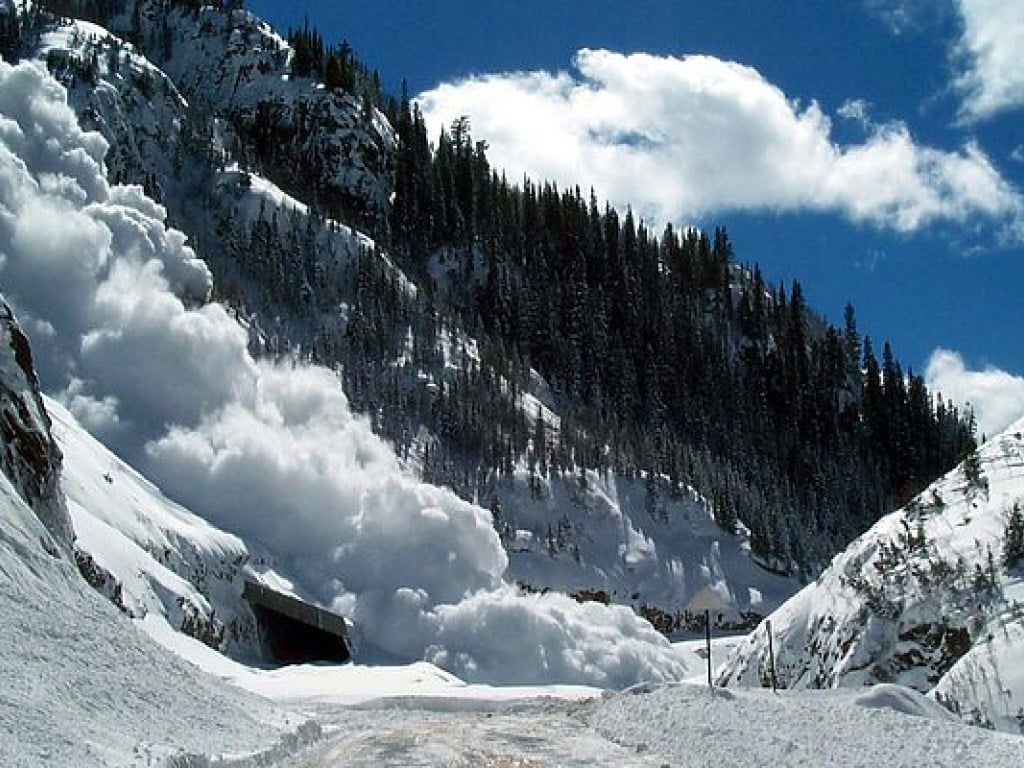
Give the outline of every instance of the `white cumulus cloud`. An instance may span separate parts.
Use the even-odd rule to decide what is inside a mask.
[[[971,406],[976,417],[979,435],[994,436],[1024,415],[1024,378],[994,367],[972,370],[967,367],[962,356],[956,352],[940,348],[933,353],[927,365],[925,375],[927,386],[962,407]]]
[[[176,498],[222,527],[266,546],[304,590],[357,620],[365,652],[391,659],[433,659],[467,676],[497,682],[569,682],[624,687],[640,680],[678,680],[687,670],[666,639],[627,609],[579,605],[567,598],[523,596],[502,579],[508,562],[487,511],[403,473],[391,449],[351,410],[336,374],[320,367],[257,362],[248,354],[246,333],[219,304],[208,303],[211,275],[178,232],[165,227],[164,210],[135,187],[108,186],[103,171],[104,140],[79,128],[62,88],[36,64],[0,65],[0,285],[30,334],[43,386],[63,400],[82,421]]]
[[[1024,65],[1021,60],[1024,49],[1024,4],[1019,0],[956,0],[956,5],[963,23],[963,32],[956,51],[964,66],[955,83],[963,98],[962,116],[969,120],[985,119],[1005,110],[1024,106]]]
[[[734,210],[837,211],[852,220],[909,233],[936,221],[963,222],[980,218],[1004,224],[1021,220],[1024,203],[1020,192],[1005,180],[976,142],[951,152],[919,145],[902,123],[871,125],[869,136],[860,144],[838,145],[832,138],[832,122],[817,103],[798,104],[750,67],[702,55],[679,58],[584,49],[576,55],[574,73],[523,72],[480,76],[442,85],[417,97],[425,116],[435,131],[463,115],[469,116],[474,136],[490,143],[490,160],[516,180],[523,174],[568,185],[593,185],[598,195],[621,205],[630,204],[653,220],[684,223],[701,214]],[[842,112],[850,117],[853,101]]]

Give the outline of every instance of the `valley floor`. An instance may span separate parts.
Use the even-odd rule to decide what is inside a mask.
[[[323,768],[373,766],[431,766],[513,768],[548,766],[687,766],[794,766],[948,766],[952,768],[1024,765],[1024,739],[964,725],[923,695],[898,686],[836,691],[709,690],[700,681],[699,642],[676,645],[698,681],[660,686],[640,686],[615,695],[580,686],[506,687],[470,685],[426,662],[396,667],[304,665],[265,670],[239,664],[176,632],[154,616],[138,623],[115,618],[110,605],[69,579],[65,583],[98,619],[60,626],[40,626],[43,614],[3,609],[0,613],[27,633],[15,639],[15,655],[0,654],[4,685],[0,688],[1,764],[28,768],[56,765],[180,768]],[[723,657],[734,639],[723,639],[714,651]],[[16,595],[0,596],[0,607]]]

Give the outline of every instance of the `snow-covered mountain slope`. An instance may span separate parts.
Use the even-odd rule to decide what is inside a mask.
[[[491,510],[509,557],[508,577],[531,587],[556,589],[592,599],[630,604],[666,632],[702,627],[705,608],[712,611],[712,622],[720,628],[740,628],[756,621],[782,603],[798,587],[794,579],[773,574],[753,562],[742,530],[738,536],[726,536],[712,517],[707,502],[694,492],[672,493],[662,484],[624,478],[614,473],[553,471],[542,479],[523,468],[495,484]]]
[[[341,89],[327,89],[313,79],[290,76],[291,46],[249,11],[220,4],[193,5],[165,0],[121,0],[100,5],[84,1],[76,5],[83,16],[105,19],[108,29],[91,22],[65,18],[46,24],[35,51],[70,90],[72,101],[87,127],[101,130],[113,147],[109,163],[116,180],[146,183],[148,192],[175,194],[174,186],[207,184],[200,176],[216,171],[217,152],[246,145],[257,147],[256,157],[244,151],[247,166],[258,165],[293,194],[315,194],[318,205],[375,229],[385,229],[393,184],[394,131],[382,113]],[[73,11],[75,2],[61,4]]]
[[[0,480],[0,623],[3,627],[3,651],[0,655],[0,678],[3,682],[0,700],[0,763],[7,768],[34,768],[45,765],[113,766],[157,764],[167,757],[184,751],[208,754],[256,752],[273,746],[284,720],[264,703],[215,681],[150,640],[82,580],[70,560],[54,556],[41,541],[53,546],[52,538],[3,474]]]
[[[293,53],[288,43],[250,12],[204,5],[196,11],[179,5],[170,7],[162,0],[126,0],[124,14],[114,31],[128,31],[137,18],[139,38],[147,42],[145,47],[193,106],[225,120],[232,129],[263,143],[265,150],[261,159],[268,172],[290,192],[319,190],[320,202],[330,210],[348,214],[373,227],[385,227],[393,182],[394,132],[383,114],[340,89],[330,91],[310,78],[293,78],[288,71]]]
[[[67,93],[36,64],[0,65],[0,170],[11,215],[0,217],[0,277],[32,340],[46,386],[84,424],[176,499],[216,526],[268,549],[297,590],[355,620],[365,654],[396,660],[428,659],[466,678],[480,681],[580,683],[619,688],[643,679],[670,680],[686,675],[686,667],[663,637],[626,607],[579,603],[560,595],[525,595],[504,579],[507,559],[488,512],[405,472],[391,448],[373,434],[366,421],[352,414],[335,372],[289,360],[278,363],[253,360],[247,349],[247,333],[220,304],[208,302],[211,276],[180,233],[165,226],[164,211],[136,187],[110,186],[103,174],[104,139],[81,130],[65,101]]]
[[[346,293],[340,285],[350,280],[356,256],[372,254],[386,274],[409,290],[414,287],[366,235],[336,221],[312,214],[308,205],[232,158],[230,150],[236,144],[232,119],[184,98],[173,80],[130,44],[95,23],[66,19],[47,27],[34,53],[68,89],[68,98],[85,128],[102,133],[109,147],[105,160],[110,181],[141,184],[149,195],[166,206],[169,217],[196,239],[219,249],[217,268],[239,286],[236,300],[258,314],[281,315],[271,301],[256,302],[252,297],[262,292],[245,277],[254,267],[232,263],[236,254],[244,261],[258,261],[270,257],[252,244],[262,232],[267,250],[294,251],[307,275],[305,287],[296,285],[293,290]],[[336,145],[322,151],[335,160],[345,153],[359,155],[355,128],[331,127],[332,122],[310,118]],[[219,73],[219,54],[201,48],[188,54],[195,57],[182,72],[187,87],[198,88],[190,79],[212,66]],[[350,196],[379,194],[368,189],[385,183],[380,175],[348,169],[354,179]],[[228,17],[209,9],[223,23],[236,23],[248,34],[258,28],[270,36],[270,45],[285,44],[245,13]],[[312,99],[325,95],[308,83],[289,86],[287,79],[280,87],[293,96],[309,90]],[[343,101],[334,107],[354,120],[356,105]],[[338,300],[329,302],[336,318],[325,320],[330,325],[344,321],[344,312],[337,312]],[[297,243],[283,240],[302,231],[301,254]],[[194,20],[189,16],[177,22],[189,31]],[[285,325],[267,331],[296,335]],[[294,278],[290,272],[278,280]]]
[[[3,641],[0,656],[0,763],[7,768],[53,765],[150,765],[186,751],[209,755],[254,753],[273,748],[284,724],[284,716],[259,700],[213,680],[151,641],[82,580],[68,548],[70,528],[56,478],[61,465],[32,368],[29,347],[4,301],[0,321],[0,389],[3,399],[3,430],[0,435],[4,459],[0,479],[0,619]],[[319,734],[315,725],[302,730],[309,737]]]
[[[933,695],[969,719],[1019,733],[1024,722],[1024,683],[1020,640],[1024,633],[1024,570],[1024,516],[1024,422],[1018,422],[989,442],[962,465],[932,485],[906,507],[886,517],[839,555],[824,573],[771,616],[778,681],[781,686],[802,688],[864,685],[895,681]],[[769,678],[769,653],[766,624],[761,626],[740,646],[719,675],[724,684],[763,685]]]
[[[331,308],[331,316],[312,321],[301,335],[344,339],[354,311],[352,293],[361,284],[360,259],[368,259],[407,296],[415,296],[416,288],[367,237],[339,223],[312,214],[308,206],[258,175],[224,162],[232,128],[183,99],[171,79],[127,44],[94,25],[73,21],[44,34],[40,53],[69,87],[69,99],[86,126],[100,130],[108,142],[113,177],[137,180],[161,196],[174,220],[188,222],[197,241],[213,244],[219,273],[229,275],[262,338],[292,337],[285,312],[270,301],[253,298],[268,288],[251,286],[254,266],[225,263],[229,251],[255,262],[272,253],[301,253],[317,262],[296,267],[311,285],[292,288],[312,291]],[[654,500],[643,482],[614,475],[590,478],[584,490],[574,474],[552,474],[535,484],[522,469],[495,484],[494,493],[481,503],[502,508],[502,541],[511,560],[510,578],[536,590],[561,589],[642,608],[666,630],[693,624],[688,615],[711,606],[717,624],[737,627],[772,610],[799,586],[754,565],[743,538],[718,532],[706,503],[685,493],[679,500],[656,488]],[[398,386],[416,390],[415,397],[429,397],[480,360],[474,339],[439,328],[435,361],[425,365],[415,349],[400,347],[391,367]],[[206,48],[174,47],[194,59],[175,76],[186,93],[228,87],[210,62],[229,55],[220,46],[230,35],[204,37]],[[257,52],[232,48],[229,57],[262,56],[280,42],[248,16],[209,11],[219,24],[231,22],[246,35],[271,35]],[[539,380],[519,395],[518,409],[532,419],[540,406],[555,430],[559,419]],[[269,63],[242,67],[241,82],[255,94],[260,70],[271,71]],[[169,21],[172,29],[192,29],[195,17]],[[280,268],[266,268],[266,279],[288,282]],[[420,457],[411,454],[405,464],[416,468]]]
[[[65,456],[61,483],[74,526],[76,558],[86,579],[131,618],[143,619],[152,614],[161,617],[171,626],[221,651],[245,658],[259,657],[258,639],[253,615],[241,598],[243,577],[271,580],[279,590],[285,581],[269,570],[270,557],[253,555],[252,548],[238,537],[222,531],[162,495],[161,491],[90,436],[61,403],[46,397],[46,409],[53,419],[53,433]]]
[[[33,52],[68,90],[69,100],[81,118],[84,127],[101,132],[111,144],[105,160],[114,181],[143,183],[149,192],[161,198],[200,183],[202,179],[190,178],[196,167],[192,133],[200,127],[189,119],[188,105],[171,80],[130,45],[98,25],[86,21],[63,19],[45,27]],[[179,184],[166,183],[165,179],[179,179]]]

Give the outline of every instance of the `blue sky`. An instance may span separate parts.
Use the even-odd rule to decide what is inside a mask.
[[[855,303],[862,332],[892,341],[900,358],[953,398],[973,401],[989,431],[1024,410],[1024,294],[1024,68],[1016,62],[1024,40],[1024,9],[1019,0],[721,0],[713,3],[583,0],[496,2],[333,2],[249,0],[246,5],[282,30],[309,19],[329,41],[345,38],[391,89],[405,79],[437,126],[461,114],[470,115],[476,137],[490,142],[492,159],[518,173],[591,186],[618,205],[630,204],[649,220],[728,227],[741,261],[757,261],[772,280],[800,279],[814,307],[837,322],[847,301]]]

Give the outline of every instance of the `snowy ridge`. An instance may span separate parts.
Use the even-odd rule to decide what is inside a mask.
[[[160,491],[86,432],[62,404],[47,398],[45,406],[54,419],[54,434],[66,457],[62,482],[76,535],[76,553],[86,578],[131,618],[143,620],[152,612],[161,617],[172,627],[232,655],[257,659],[260,651],[253,615],[241,597],[243,573],[252,578],[274,578],[267,572],[269,557],[254,558],[249,547],[238,537],[219,530],[163,496]],[[282,589],[280,577],[274,585]]]
[[[368,220],[384,223],[392,189],[392,154],[397,140],[385,117],[375,109],[367,115],[354,95],[325,89],[309,78],[290,78],[287,66],[293,52],[286,42],[257,17],[244,10],[221,10],[207,4],[196,13],[180,7],[167,8],[161,0],[128,0],[124,20],[115,30],[127,29],[135,5],[139,6],[140,36],[151,43],[145,47],[156,52],[159,65],[197,108],[226,119],[236,130],[257,131],[259,121],[271,122],[276,130],[300,143],[293,148],[318,159],[312,167],[322,188],[331,191],[329,202],[353,209]],[[287,169],[297,164],[282,141],[279,168],[283,180],[288,178]]]
[[[1011,513],[1024,503],[1024,422],[1018,422],[980,448],[975,457],[936,482],[904,508],[884,518],[834,560],[818,580],[801,591],[771,616],[780,685],[797,688],[851,686],[895,682],[928,692],[968,719],[1018,733],[1024,720],[1024,675],[1020,675],[1020,638],[1024,632],[1024,586],[1019,561],[1007,556]],[[722,684],[763,685],[769,680],[766,627],[762,624],[719,672]]]
[[[381,262],[385,271],[397,281],[410,296],[415,296],[417,288],[393,262],[385,252],[379,250],[374,240],[362,232],[336,220],[316,216],[311,213],[307,204],[290,195],[273,182],[255,173],[244,170],[234,163],[218,173],[212,203],[220,208],[219,217],[230,222],[237,234],[251,231],[254,225],[259,222],[266,224],[277,218],[298,220],[313,233],[313,244],[320,256],[321,267],[333,275],[351,264],[357,255],[373,256]]]
[[[189,130],[187,104],[171,80],[131,45],[97,25],[86,21],[67,19],[50,27],[41,37],[36,55],[45,62],[53,74],[68,90],[70,101],[81,118],[84,127],[101,132],[111,144],[105,162],[116,180],[144,182],[151,193],[162,198],[168,185],[158,180],[182,175],[186,145],[185,136]]]

